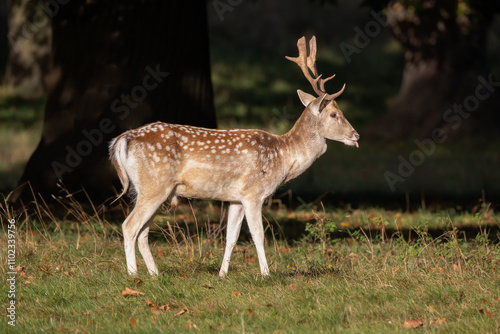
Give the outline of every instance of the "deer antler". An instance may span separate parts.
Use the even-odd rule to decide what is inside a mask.
[[[335,74],[325,79],[321,78],[322,74],[318,75],[316,64],[316,56],[317,48],[316,39],[314,35],[309,42],[309,49],[310,53],[308,57],[307,52],[306,39],[307,38],[303,37],[298,40],[297,45],[299,52],[299,57],[292,57],[286,56],[285,58],[298,64],[307,80],[309,81],[318,96],[322,96],[326,94],[325,100],[332,100],[336,98],[341,95],[345,88],[345,83],[339,92],[332,94],[327,94],[324,87],[325,83],[335,77]],[[310,74],[312,73],[314,77]]]

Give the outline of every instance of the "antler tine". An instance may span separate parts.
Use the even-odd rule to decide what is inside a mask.
[[[315,38],[312,44],[310,42],[310,46],[314,51],[307,57],[307,49],[306,40],[304,36],[297,41],[297,46],[299,53],[299,57],[293,57],[285,56],[285,58],[298,64],[302,71],[304,75],[311,85],[318,96],[322,96],[326,93],[318,88],[318,81],[321,78],[315,74],[315,78],[312,77],[309,71],[311,68],[311,72],[315,73],[315,58],[316,54],[315,49],[316,47],[315,42]]]
[[[324,84],[328,81],[332,79],[337,75],[335,74],[333,74],[333,75],[325,79],[320,80],[320,89],[323,91],[325,91]]]
[[[328,97],[332,99],[334,99],[341,95],[343,92],[345,88],[346,84],[344,83],[342,88],[336,93],[332,94],[331,93]]]
[[[331,94],[327,94],[324,86],[326,82],[334,78],[335,74],[325,79],[321,78],[321,74],[318,75],[316,64],[317,45],[315,36],[313,36],[309,42],[309,56],[308,53],[307,46],[305,37],[301,37],[297,42],[297,46],[299,53],[299,57],[290,57],[286,56],[285,58],[298,64],[307,80],[309,81],[312,87],[318,96],[326,95],[325,100],[332,100],[341,95],[345,88],[345,83],[338,93]]]
[[[316,57],[317,49],[316,38],[314,35],[309,42],[309,50],[310,54],[307,58],[307,65],[313,74],[313,75],[317,77],[318,75],[316,64]]]

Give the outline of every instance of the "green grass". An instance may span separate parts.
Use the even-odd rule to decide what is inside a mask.
[[[72,203],[66,220],[52,220],[49,209],[39,206],[41,215],[16,217],[16,265],[25,268],[16,275],[16,332],[122,333],[127,332],[151,333],[196,332],[312,333],[329,332],[369,333],[386,331],[405,332],[404,321],[422,318],[425,332],[497,333],[499,329],[500,291],[498,272],[500,253],[498,241],[499,216],[484,208],[477,215],[421,212],[410,214],[373,209],[351,210],[310,209],[294,211],[266,209],[264,215],[268,221],[266,250],[272,277],[264,279],[260,276],[255,250],[245,230],[233,255],[227,279],[217,277],[225,245],[219,223],[221,209],[211,203],[195,202],[193,207],[183,204],[175,215],[164,209],[157,217],[150,238],[153,252],[161,274],[151,278],[146,272],[144,263],[139,259],[139,282],[127,276],[121,237],[116,212],[84,213],[78,203]],[[2,212],[3,226],[0,247],[7,250],[7,219],[11,213],[5,207]],[[293,224],[301,226],[301,235],[285,241]],[[6,276],[6,252],[0,252],[2,278]],[[127,288],[136,289],[144,295],[123,296],[121,292]],[[476,228],[476,233],[472,239],[460,231],[467,227]],[[152,303],[159,307],[168,303],[169,311],[154,309]],[[0,328],[7,328],[7,318],[1,317]],[[8,299],[5,293],[1,304],[7,308]],[[431,233],[433,229],[442,231],[435,238]],[[2,291],[7,291],[6,282],[2,280]]]

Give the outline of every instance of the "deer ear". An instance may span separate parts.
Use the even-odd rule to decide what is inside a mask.
[[[313,95],[306,93],[300,90],[297,90],[298,95],[300,99],[304,106],[305,107],[307,107],[315,98]]]
[[[321,112],[325,105],[323,103],[325,99],[326,95],[327,94],[324,94],[320,97],[318,97],[313,100],[308,106],[309,110],[310,108],[312,112],[317,115],[318,114]]]

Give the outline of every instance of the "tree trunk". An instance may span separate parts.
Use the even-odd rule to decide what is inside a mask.
[[[116,174],[110,165],[108,157],[108,143],[112,138],[126,130],[154,121],[161,121],[209,127],[216,127],[210,71],[208,34],[205,2],[201,0],[195,1],[121,1],[99,0],[91,2],[75,1],[57,3],[52,20],[53,43],[52,48],[52,67],[47,80],[49,91],[45,114],[41,141],[27,164],[20,184],[29,181],[35,193],[47,198],[60,193],[57,183],[61,183],[71,192],[76,192],[84,188],[94,201],[101,202],[114,194],[114,188],[120,187]],[[11,197],[13,202],[32,199],[31,192],[25,185]]]
[[[410,10],[399,3],[394,4],[387,9],[389,26],[394,36],[403,46],[405,58],[405,65],[399,93],[390,105],[388,113],[372,128],[377,134],[388,139],[408,137],[431,137],[433,131],[443,130],[442,134],[447,138],[454,137],[474,136],[498,128],[499,121],[496,110],[499,106],[498,92],[493,91],[483,83],[493,80],[486,59],[486,39],[492,16],[485,9],[469,8],[461,14],[456,1],[439,2],[435,1],[426,1],[423,7]]]
[[[8,21],[8,32],[7,37],[10,49],[6,69],[4,81],[5,85],[15,90],[17,94],[30,98],[42,96],[46,91],[46,85],[44,79],[49,69],[50,59],[50,42],[51,38],[50,21],[50,13],[46,11],[46,6],[39,6],[37,1],[27,0],[8,0],[8,7],[9,12]]]

